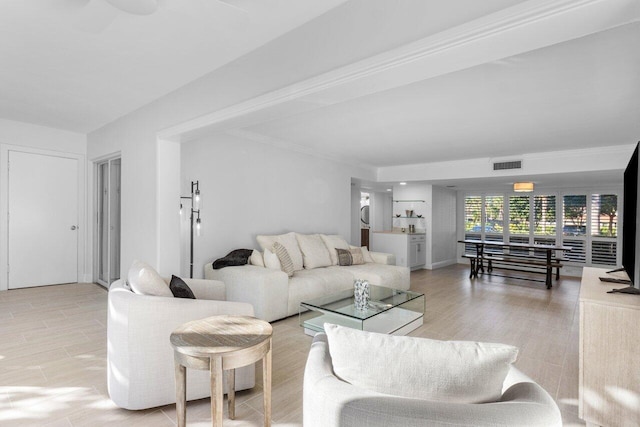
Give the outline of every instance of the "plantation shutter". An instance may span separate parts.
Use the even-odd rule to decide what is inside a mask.
[[[592,264],[612,266],[617,264],[617,222],[618,204],[617,195],[609,194],[602,195],[594,193],[591,197],[591,212],[590,233],[592,237],[591,252]]]

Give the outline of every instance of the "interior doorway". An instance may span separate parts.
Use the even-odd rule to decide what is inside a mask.
[[[121,223],[121,159],[117,157],[96,163],[96,206],[97,218],[95,236],[96,247],[95,254],[95,281],[108,288],[112,282],[120,278],[120,245]]]
[[[79,222],[78,159],[63,156],[8,150],[8,159],[8,283],[8,289],[78,282],[78,229]]]

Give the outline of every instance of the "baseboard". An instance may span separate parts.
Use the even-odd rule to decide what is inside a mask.
[[[431,269],[435,269],[442,268],[448,266],[453,265],[458,263],[456,259],[451,259],[447,260],[433,263],[431,265]]]

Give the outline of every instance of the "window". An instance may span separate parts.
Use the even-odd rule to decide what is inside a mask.
[[[503,214],[504,210],[504,196],[485,196],[485,222],[484,229],[485,233],[498,234],[503,234],[504,216]]]
[[[465,198],[464,217],[465,239],[470,240],[480,240],[482,237],[481,231],[482,223],[482,196],[469,196]],[[475,246],[471,244],[467,244],[465,247],[465,253],[475,253]]]
[[[464,210],[465,220],[465,233],[470,232],[480,232],[482,225],[482,197],[478,196],[469,196],[465,198],[465,206]]]
[[[608,194],[608,195],[593,194],[591,197],[592,202],[591,207],[591,235],[601,237],[617,237],[617,195]]]
[[[530,219],[530,200],[529,196],[511,196],[509,199],[509,232],[512,234],[521,234],[529,235]]]
[[[556,228],[556,197],[553,195],[534,195],[534,234],[537,236],[554,236],[554,240],[555,242]]]
[[[618,205],[617,195],[611,194],[591,194],[591,211],[590,232],[592,237],[591,252],[591,256],[592,264],[607,265],[617,265],[617,219]]]
[[[587,211],[586,200],[587,200],[586,195],[565,195],[563,198],[563,236],[582,236],[586,235],[586,215]]]
[[[562,254],[568,262],[583,265],[612,266],[619,264],[617,249],[619,245],[618,220],[618,195],[597,193],[577,194],[568,193],[561,196],[550,194],[523,195],[519,194],[506,195],[466,196],[464,212],[465,239],[481,239],[514,243],[554,245],[559,244],[573,248],[570,252]],[[509,253],[519,253],[517,248],[511,248]],[[467,253],[474,250],[473,246],[464,249]],[[520,250],[524,255],[528,250]]]

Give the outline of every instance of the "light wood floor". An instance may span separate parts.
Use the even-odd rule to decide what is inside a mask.
[[[120,410],[109,400],[106,387],[106,291],[96,284],[71,284],[0,292],[0,426],[175,426],[174,405],[142,411]],[[578,378],[578,278],[561,279],[550,292],[542,284],[492,277],[469,280],[467,267],[460,265],[432,271],[423,270],[411,274],[412,289],[426,293],[427,307],[424,325],[410,335],[439,339],[472,340],[508,343],[521,348],[517,366],[544,387],[558,402],[566,425],[583,425],[577,416]],[[273,390],[273,424],[281,426],[300,426],[302,419],[302,388],[304,367],[311,338],[303,334],[296,316],[274,323]],[[236,420],[224,420],[225,426],[262,426],[262,398],[261,387],[237,393]],[[188,403],[187,420],[189,426],[210,426],[209,399]],[[257,369],[256,384],[261,384],[261,369]]]

